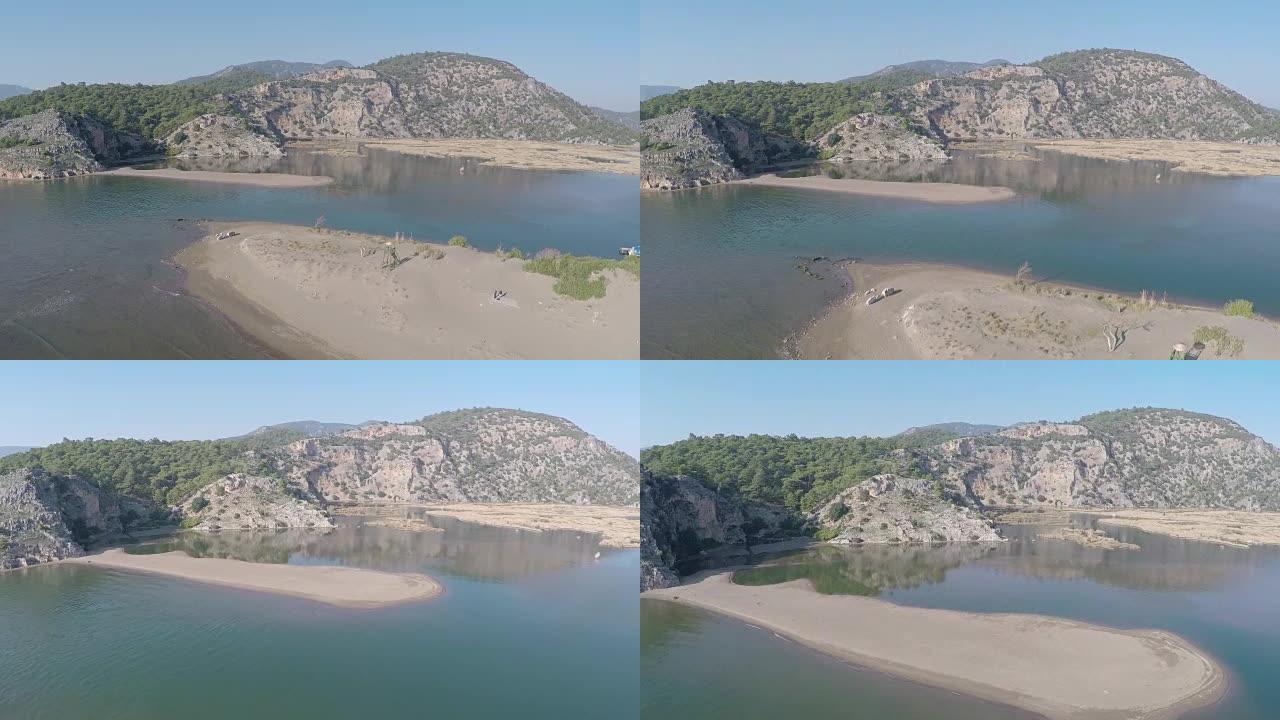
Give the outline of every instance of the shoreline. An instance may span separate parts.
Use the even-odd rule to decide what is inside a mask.
[[[1019,285],[1012,276],[964,266],[924,262],[868,263],[855,261],[845,266],[853,290],[830,304],[788,339],[798,359],[1168,359],[1175,343],[1193,347],[1199,329],[1219,328],[1226,334],[1209,336],[1200,359],[1280,359],[1280,324],[1259,313],[1250,318],[1226,315],[1222,309],[1155,298],[1154,291],[1145,305],[1139,297],[1086,286],[1028,280]],[[862,299],[867,290],[894,287],[899,292],[868,307]],[[1122,328],[1125,337],[1113,353],[1107,348],[1107,328]]]
[[[1190,710],[1215,704],[1225,696],[1228,683],[1225,670],[1212,658],[1178,636],[1162,631],[1126,631],[1040,615],[974,613],[902,606],[874,598],[818,594],[806,580],[767,586],[732,585],[730,569],[698,574],[675,587],[643,593],[640,597],[687,604],[758,626],[840,660],[914,681],[1042,714],[1053,720],[1112,720],[1121,716],[1171,720]],[[1033,661],[1039,666],[1034,678],[1027,673]],[[1018,652],[1000,652],[1016,646]]]
[[[433,578],[419,573],[402,574],[339,566],[271,564],[216,558],[196,558],[180,551],[148,555],[130,555],[120,547],[95,554],[66,559],[58,562],[174,577],[206,584],[297,597],[340,607],[370,609],[436,598],[443,593],[443,586]]]
[[[553,503],[450,503],[446,504],[394,503],[381,504],[367,503],[333,504],[340,509],[337,513],[343,515],[385,515],[389,509],[406,508],[421,510],[426,514],[449,517],[465,522],[497,527],[537,532],[550,531],[563,531],[600,535],[599,547],[615,549],[631,549],[640,547],[639,507]]]
[[[221,184],[242,185],[265,188],[288,189],[321,187],[333,184],[334,178],[326,176],[309,176],[280,173],[245,173],[185,170],[166,168],[151,170],[141,170],[131,167],[123,167],[92,174],[94,175],[126,177],[189,182],[203,182]]]
[[[858,179],[834,179],[819,175],[790,178],[784,178],[776,173],[767,173],[745,179],[732,181],[724,184],[803,189],[844,193],[864,196],[917,201],[938,204],[966,204],[1005,201],[1017,197],[1017,193],[1008,187],[969,185],[952,183],[882,181]]]
[[[205,225],[206,236],[176,254],[187,293],[215,311],[249,339],[276,354],[291,358],[394,359],[630,359],[639,355],[639,279],[624,271],[608,271],[606,297],[582,301],[554,293],[555,278],[525,271],[521,260],[505,260],[491,252],[359,233],[262,222],[216,222]],[[395,250],[400,264],[387,269],[388,246]],[[495,287],[507,293],[501,300],[492,298]],[[238,235],[218,239],[225,230]]]
[[[291,141],[288,145],[304,151],[332,154],[358,154],[362,146],[413,156],[456,159],[474,161],[477,165],[527,170],[591,172],[639,176],[641,152],[638,147],[582,144],[520,140],[456,138],[366,138],[368,139]]]

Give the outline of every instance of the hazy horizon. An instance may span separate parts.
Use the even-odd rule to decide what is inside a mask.
[[[634,365],[583,361],[546,362],[496,361],[368,362],[298,361],[189,361],[162,363],[144,361],[76,362],[9,361],[0,365],[0,387],[9,406],[23,410],[0,417],[0,446],[47,446],[65,438],[207,440],[242,435],[262,426],[304,420],[355,424],[371,420],[410,422],[437,412],[476,407],[505,407],[562,417],[634,458],[639,453],[638,394]],[[607,387],[608,403],[601,402],[601,390]]]
[[[233,65],[266,60],[321,63],[342,59],[360,67],[394,55],[431,51],[463,52],[511,62],[524,72],[585,104],[623,111],[634,110],[638,104],[635,88],[639,85],[634,24],[622,8],[580,0],[561,0],[549,5],[529,5],[503,0],[481,4],[420,4],[403,0],[370,0],[357,6],[330,0],[282,0],[273,3],[227,0],[204,12],[153,0],[130,0],[127,13],[117,6],[80,5],[71,0],[52,0],[38,5],[6,8],[6,23],[24,30],[0,44],[0,82],[40,90],[63,83],[165,84],[214,72]],[[71,47],[75,52],[50,52],[52,47]]]
[[[646,60],[641,84],[693,87],[711,80],[829,82],[869,74],[886,66],[927,59],[978,62],[999,58],[1018,63],[1033,62],[1057,53],[1103,47],[1137,50],[1178,58],[1209,77],[1263,105],[1280,108],[1280,86],[1273,80],[1280,72],[1280,54],[1275,52],[1271,29],[1280,25],[1280,5],[1253,0],[1178,7],[1152,0],[1118,3],[1090,0],[1059,6],[1020,3],[1012,0],[983,0],[981,12],[972,6],[933,2],[887,5],[855,0],[825,8],[818,23],[813,15],[796,13],[788,6],[756,0],[710,0],[695,4],[647,5],[641,28]],[[683,28],[681,34],[661,31],[671,27]],[[701,42],[689,44],[689,36],[697,36]]]

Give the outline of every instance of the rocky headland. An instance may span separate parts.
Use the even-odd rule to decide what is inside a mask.
[[[0,122],[0,179],[20,179],[47,180],[87,174],[105,169],[105,163],[115,162],[145,151],[147,144],[142,138],[120,134],[87,117],[79,117],[53,110],[46,110],[35,114]]]

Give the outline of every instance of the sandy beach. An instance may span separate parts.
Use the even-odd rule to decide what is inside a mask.
[[[250,173],[180,170],[171,168],[150,170],[142,170],[126,167],[98,173],[102,175],[145,178],[162,180],[244,185],[267,188],[299,188],[318,187],[333,184],[333,178],[325,176],[308,176],[278,173]]]
[[[641,154],[638,147],[630,147],[493,139],[377,139],[342,141],[324,141],[295,143],[299,148],[335,154],[359,154],[359,146],[381,149],[414,156],[465,158],[476,160],[477,164],[536,170],[564,170],[639,175]]]
[[[457,503],[438,505],[414,505],[430,514],[446,516],[467,522],[509,528],[537,531],[560,530],[601,535],[601,547],[620,548],[640,547],[639,509],[634,507],[621,507],[594,505],[517,503]],[[403,505],[389,506],[356,505],[336,509],[337,514],[350,515],[376,515],[397,513]],[[414,521],[397,519],[395,527],[410,529]]]
[[[67,560],[63,562],[166,575],[204,583],[295,596],[342,607],[374,608],[412,601],[428,600],[442,594],[442,586],[429,576],[413,573],[401,574],[347,567],[256,563],[216,558],[194,558],[180,551],[148,555],[131,555],[117,548],[98,554]]]
[[[835,179],[820,175],[789,178],[785,178],[775,174],[767,174],[734,182],[741,184],[838,192],[868,196],[903,199],[942,204],[963,204],[1007,200],[1017,196],[1011,188],[942,183],[914,182],[892,182],[855,179]]]
[[[1206,338],[1200,359],[1280,359],[1280,327],[1266,318],[1227,316],[1221,309],[1199,308],[1158,301],[1142,305],[1137,298],[1082,288],[1033,282],[1017,285],[1012,277],[957,267],[921,264],[883,265],[856,263],[849,266],[854,292],[820,318],[797,340],[799,356],[808,359],[1168,359],[1176,343],[1192,347],[1198,338]],[[867,307],[864,292],[892,287],[900,292]],[[1108,329],[1122,329],[1125,338],[1113,353],[1108,349]]]
[[[253,222],[210,224],[207,237],[179,253],[175,260],[187,271],[187,291],[219,310],[249,336],[282,355],[297,358],[442,359],[623,359],[639,357],[639,280],[625,271],[608,271],[606,297],[583,301],[554,293],[554,278],[525,271],[520,260],[504,260],[489,252],[346,232]],[[392,243],[402,263],[392,269],[385,268],[387,243]],[[227,230],[239,235],[219,241],[216,236]],[[499,300],[492,296],[496,289],[507,293]]]
[[[643,597],[671,600],[718,612],[765,628],[838,658],[920,682],[1041,713],[1053,720],[1173,719],[1185,711],[1214,703],[1226,690],[1225,674],[1214,660],[1174,634],[1157,631],[1125,631],[1044,616],[1013,614],[982,614],[899,606],[873,598],[815,593],[806,580],[768,586],[740,586],[730,583],[731,572],[697,575],[681,586],[644,593]]]

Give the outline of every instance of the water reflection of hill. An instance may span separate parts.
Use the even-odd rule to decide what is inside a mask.
[[[948,570],[988,555],[999,547],[999,543],[950,543],[937,545],[866,545],[855,547],[824,545],[769,561],[752,568],[735,572],[734,582],[751,585],[775,584],[800,579],[810,580],[817,591],[826,594],[849,594],[874,596],[888,590],[904,589],[943,582]]]
[[[396,572],[443,570],[453,574],[488,580],[499,580],[523,577],[591,562],[599,548],[596,537],[573,532],[533,532],[479,525],[441,517],[431,517],[428,521],[437,531],[411,531],[394,528],[363,525],[358,518],[345,518],[337,528],[324,533],[311,531],[188,533],[130,549],[134,552],[162,552],[179,549],[199,557],[221,557],[255,562],[340,564]]]
[[[1125,528],[1107,528],[1108,534],[1123,542],[1138,544],[1142,550],[1105,550],[1083,547],[1066,541],[1041,539],[1036,527],[1015,526],[1003,528],[1011,541],[997,553],[985,559],[983,564],[1000,572],[1056,580],[1089,579],[1103,584],[1137,590],[1207,590],[1223,586],[1276,554],[1266,550],[1241,550],[1204,543],[1174,539]],[[1093,519],[1075,518],[1075,524],[1092,525]]]
[[[982,152],[954,151],[952,160],[944,162],[919,161],[899,164],[874,163],[856,164],[827,164],[795,171],[800,174],[824,174],[832,177],[909,182],[941,182],[988,186],[1002,186],[1048,198],[1069,198],[1091,194],[1109,194],[1158,185],[1172,185],[1211,182],[1215,179],[1185,173],[1171,172],[1169,163],[1152,161],[1116,162],[1046,151],[1022,148],[1020,152],[1036,159],[1021,159],[1006,157],[984,157]]]

